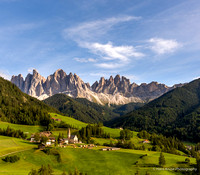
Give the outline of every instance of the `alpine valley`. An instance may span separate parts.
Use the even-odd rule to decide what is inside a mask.
[[[181,169],[190,169],[193,174],[199,171],[200,164],[198,157],[200,148],[198,131],[200,126],[199,123],[199,98],[200,80],[196,80],[186,84],[170,87],[154,82],[147,84],[136,85],[124,77],[117,76],[108,80],[101,78],[100,82],[96,82],[91,86],[84,82],[75,74],[66,75],[63,70],[60,69],[45,79],[35,70],[24,79],[21,75],[12,77],[12,83],[0,77],[0,155],[2,158],[0,161],[0,174],[27,174],[32,175],[39,174],[43,175],[62,174],[87,174],[91,175],[96,174],[109,174],[113,175],[118,174],[141,174],[160,175],[164,172],[167,175],[180,173],[174,170],[170,171],[156,171],[153,169],[178,167]],[[123,99],[135,99],[134,102],[129,103]],[[49,97],[42,101],[35,98]],[[102,97],[107,99],[106,103],[102,101]],[[13,168],[7,168],[12,165]]]

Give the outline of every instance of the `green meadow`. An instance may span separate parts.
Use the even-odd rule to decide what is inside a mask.
[[[115,151],[100,151],[103,146],[99,146],[93,149],[73,148],[69,146],[65,148],[56,148],[61,156],[61,162],[58,162],[57,157],[53,155],[47,155],[42,151],[37,149],[37,145],[21,139],[10,137],[0,136],[0,175],[27,175],[31,169],[39,169],[42,165],[46,165],[50,164],[52,166],[55,175],[62,175],[63,170],[72,171],[76,168],[80,171],[88,174],[89,175],[130,175],[134,174],[138,171],[143,175],[147,172],[151,173],[151,175],[172,175],[181,174],[180,171],[166,171],[158,168],[158,160],[160,153],[158,152],[138,150],[122,149]],[[184,162],[186,157],[165,153],[166,164],[163,168],[192,168],[196,162],[195,158],[190,158],[190,165]],[[43,129],[42,127],[13,124],[4,122],[0,122],[0,127],[5,128],[9,125],[11,128],[20,129],[25,132],[32,133],[38,132]],[[109,139],[99,138],[91,138],[101,145],[105,143],[116,142],[120,135],[120,129],[115,129],[104,127],[103,128],[105,132],[110,133],[113,138]],[[85,127],[87,124],[76,120],[72,118],[51,113],[51,117],[58,118],[65,122],[78,128]],[[21,159],[14,163],[3,162],[2,158],[9,154],[12,155],[18,155]],[[141,141],[144,140],[137,137],[137,132],[133,132],[133,138],[130,140],[137,145],[142,145]],[[67,136],[67,130],[62,128],[52,132],[55,136],[62,132]],[[146,149],[151,145],[145,144]]]
[[[51,117],[56,119],[60,119],[64,122],[73,126],[79,129],[81,129],[83,127],[87,126],[87,124],[83,122],[77,120],[71,117],[64,116],[54,113],[50,113]]]
[[[35,146],[37,145],[31,144],[27,141],[20,139],[11,137],[1,136],[0,137],[0,157],[6,154],[8,154],[14,152],[21,151],[33,148],[33,147],[37,147]]]
[[[45,165],[50,164],[54,171],[54,175],[61,174],[63,170],[72,171],[76,168],[80,171],[88,174],[89,175],[129,175],[133,174],[138,170],[142,175],[146,173],[146,171],[151,173],[151,175],[163,175],[180,174],[179,172],[167,171],[156,170],[158,164],[158,160],[160,153],[156,152],[143,151],[139,150],[128,150],[122,149],[118,151],[101,151],[99,146],[93,150],[78,148],[67,148],[57,148],[61,155],[61,162],[58,162],[55,156],[46,154],[42,151],[34,149],[32,149],[22,152],[16,153],[20,158],[19,162],[13,163],[7,163],[1,160],[0,161],[0,175],[10,175],[14,174],[27,175],[31,169],[38,169],[41,165]],[[189,165],[183,163],[185,159],[185,156],[180,156],[164,153],[165,158],[166,162],[165,168],[180,167],[189,167]],[[191,165],[195,163],[195,159],[190,157],[191,161]],[[142,157],[142,156],[147,154],[147,156]]]

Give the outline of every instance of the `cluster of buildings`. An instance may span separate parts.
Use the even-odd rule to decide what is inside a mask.
[[[30,143],[31,142],[39,142],[37,143],[41,142],[41,139],[43,137],[47,137],[48,139],[45,144],[44,142],[43,145],[48,146],[49,146],[55,143],[56,142],[56,138],[54,137],[50,137],[52,136],[52,132],[48,131],[43,131],[45,132],[41,132],[39,133],[39,137],[40,139],[38,140],[36,140],[35,136],[36,138],[35,134],[31,135]],[[70,129],[68,129],[68,133],[67,138],[61,138],[58,142],[61,144],[59,145],[68,144],[80,143],[78,139],[77,135],[71,135],[71,133]]]

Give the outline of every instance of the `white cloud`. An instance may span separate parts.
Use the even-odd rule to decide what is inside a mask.
[[[131,59],[136,59],[141,57],[145,55],[144,54],[136,51],[136,49],[132,46],[124,45],[118,46],[114,46],[110,41],[106,44],[102,44],[95,41],[98,41],[99,37],[105,36],[105,35],[113,26],[123,22],[126,22],[134,20],[139,20],[140,18],[141,17],[129,16],[123,16],[119,17],[115,17],[109,18],[102,20],[98,20],[89,22],[81,23],[81,24],[74,27],[68,28],[64,30],[63,34],[66,39],[70,37],[72,39],[76,42],[78,43],[79,47],[86,48],[92,53],[95,55],[97,59],[93,59],[91,60],[83,58],[75,58],[76,61],[85,63],[88,62],[99,62],[98,64],[96,63],[95,66],[106,69],[113,69],[122,67],[130,62]]]
[[[140,17],[130,16],[125,16],[121,17],[115,17],[109,18],[102,20],[98,20],[89,22],[85,22],[78,25],[74,27],[64,29],[64,36],[65,38],[69,37],[77,41],[78,40],[93,39],[106,33],[115,25],[122,22],[128,22],[126,21],[136,20],[140,19]]]
[[[78,57],[74,58],[75,61],[83,63],[92,62],[96,62],[98,60],[91,58],[86,58],[88,59],[84,58],[76,58]]]
[[[115,69],[120,68],[126,65],[127,64],[115,63],[109,62],[111,63],[103,63],[95,64],[96,66],[104,69]]]
[[[129,57],[141,57],[145,55],[139,52],[136,52],[134,47],[132,46],[112,46],[114,45],[110,42],[106,43],[108,44],[92,43],[88,43],[84,46],[86,47],[92,51],[94,53],[98,55],[102,55],[102,58],[106,60],[115,60],[117,59],[123,61],[128,61],[129,59]]]
[[[160,54],[170,53],[175,51],[176,50],[180,47],[181,47],[181,44],[179,43],[175,40],[168,40],[160,38],[152,38],[147,41],[152,45],[149,48],[155,52],[155,53]]]
[[[106,43],[108,44],[94,43],[82,43],[81,46],[86,48],[96,55],[102,60],[107,61],[103,63],[95,64],[95,65],[99,67],[108,69],[109,68],[111,69],[118,68],[122,67],[129,63],[131,59],[137,59],[144,56],[144,54],[136,51],[134,47],[132,46],[112,46],[114,45],[110,42]],[[108,61],[110,62],[107,62]]]

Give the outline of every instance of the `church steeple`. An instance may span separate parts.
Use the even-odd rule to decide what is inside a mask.
[[[70,139],[71,135],[70,128],[68,128],[68,139]]]

